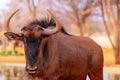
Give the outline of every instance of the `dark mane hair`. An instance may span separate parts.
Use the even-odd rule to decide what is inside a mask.
[[[33,21],[28,24],[31,25],[35,25],[35,24],[39,25],[44,28],[46,28],[50,26],[56,26],[55,20],[51,18],[43,18],[45,19]]]
[[[36,24],[44,28],[46,28],[50,26],[55,27],[56,25],[55,20],[52,18],[43,18],[45,19],[33,21],[28,24],[31,25],[35,25]],[[70,34],[66,32],[64,28],[62,27],[61,31],[65,34],[70,35]]]

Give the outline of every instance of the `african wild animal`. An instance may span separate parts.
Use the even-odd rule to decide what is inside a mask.
[[[21,29],[21,33],[7,32],[6,31],[5,36],[9,39],[14,40],[18,40],[23,41],[24,45],[25,54],[26,64],[25,70],[28,75],[34,77],[32,78],[38,77],[36,78],[40,78],[43,80],[86,80],[86,76],[88,75],[90,79],[91,80],[103,80],[103,53],[101,47],[95,42],[91,39],[87,37],[74,36],[72,35],[67,34],[60,23],[58,19],[53,13],[48,10],[48,11],[52,18],[45,19],[36,21],[34,21],[25,26]],[[53,28],[48,28],[48,27],[52,27]]]

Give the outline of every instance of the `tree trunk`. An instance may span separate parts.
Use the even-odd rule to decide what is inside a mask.
[[[114,63],[119,64],[120,64],[120,40],[119,31],[120,27],[119,29],[120,21],[118,19],[116,27],[117,30],[116,31],[116,36],[115,41],[116,45],[115,52],[115,60],[116,62]]]
[[[110,4],[110,0],[102,0],[102,11],[103,17],[104,19],[105,17],[104,9],[106,11],[107,19],[110,25],[111,24],[113,28],[112,30],[113,32],[112,31],[114,42],[111,40],[110,35],[108,31],[108,25],[105,20],[105,19],[104,20],[104,22],[108,36],[113,48],[115,56],[115,62],[116,64],[120,64],[120,58],[119,51],[120,53],[119,48],[119,44],[120,46],[119,39],[119,19],[117,19],[115,18],[115,14],[113,8],[112,9],[112,4]],[[112,29],[110,27],[109,25],[109,29]]]

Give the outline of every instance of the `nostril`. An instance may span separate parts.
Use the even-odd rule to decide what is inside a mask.
[[[26,70],[30,71],[37,70],[37,66],[35,65],[30,65],[28,64],[26,68]]]
[[[33,67],[34,67],[34,64],[32,64],[28,66]]]

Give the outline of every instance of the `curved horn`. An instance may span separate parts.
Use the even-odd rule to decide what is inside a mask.
[[[15,14],[20,10],[18,9],[15,11],[5,20],[4,27],[6,31],[10,31],[10,26],[9,25],[10,21]]]
[[[50,35],[56,33],[60,31],[62,27],[59,21],[56,17],[57,16],[53,15],[53,13],[51,11],[47,10],[50,14],[53,19],[54,19],[56,23],[56,27],[52,29],[47,29],[43,28],[43,30],[42,34],[45,35]]]

